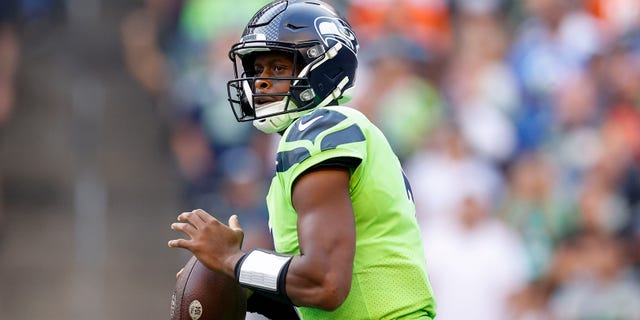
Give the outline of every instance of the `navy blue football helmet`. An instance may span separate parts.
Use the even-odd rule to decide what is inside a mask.
[[[297,118],[317,108],[348,99],[350,90],[354,85],[357,63],[358,42],[352,28],[337,12],[333,7],[321,1],[313,0],[293,0],[289,1],[275,1],[265,6],[256,13],[245,28],[240,41],[232,46],[229,55],[234,64],[235,78],[227,83],[229,102],[238,121],[252,121],[259,130],[269,133],[279,132],[285,129]],[[256,80],[274,80],[274,78],[257,78],[254,69],[254,61],[257,54],[269,51],[292,53],[294,69],[290,78],[277,78],[290,81],[290,91],[282,94],[257,94],[255,88]],[[270,96],[275,102],[256,108],[256,97]]]

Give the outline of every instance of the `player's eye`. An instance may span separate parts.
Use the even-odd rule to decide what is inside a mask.
[[[274,65],[272,69],[275,74],[282,74],[288,69],[287,66],[281,65]]]

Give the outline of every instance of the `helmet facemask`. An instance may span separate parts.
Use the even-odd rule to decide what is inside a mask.
[[[308,77],[310,64],[305,65],[306,61],[301,56],[301,52],[307,53],[309,48],[305,46],[294,48],[288,44],[277,45],[271,42],[266,46],[264,41],[250,41],[236,44],[231,50],[229,55],[234,64],[235,79],[228,81],[228,92],[233,111],[238,121],[261,121],[270,117],[302,112],[317,106],[318,102],[310,85]],[[291,55],[293,66],[291,75],[284,77],[257,77],[253,66],[256,56],[264,52],[281,52]],[[256,82],[261,80],[273,82],[282,81],[289,81],[289,91],[280,93],[256,93]],[[261,99],[278,100],[273,102],[256,107]]]

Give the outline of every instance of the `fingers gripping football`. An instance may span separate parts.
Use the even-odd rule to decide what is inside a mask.
[[[179,222],[171,224],[171,229],[182,232],[187,235],[190,239],[173,239],[168,242],[169,247],[183,248],[192,252],[202,264],[211,269],[233,276],[234,261],[242,257],[241,246],[244,234],[236,216],[229,219],[229,226],[224,224],[201,209],[198,209],[193,211],[181,213],[177,218]]]

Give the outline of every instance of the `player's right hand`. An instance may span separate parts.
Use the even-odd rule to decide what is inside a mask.
[[[224,273],[235,278],[234,270],[235,264],[244,254],[241,250],[241,245],[243,240],[244,234],[236,215],[232,216],[229,221],[230,227],[224,224],[203,210],[198,209],[193,211],[181,213],[177,218],[179,222],[171,224],[171,229],[185,233],[191,239],[173,239],[168,242],[169,247],[183,248],[192,252],[198,259],[203,264],[210,269]]]

